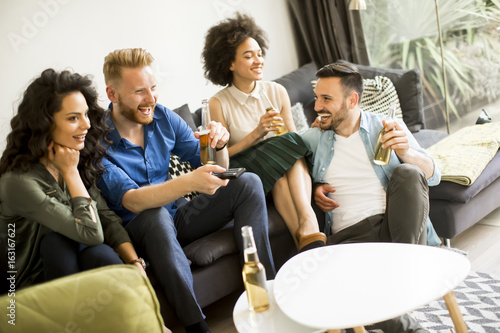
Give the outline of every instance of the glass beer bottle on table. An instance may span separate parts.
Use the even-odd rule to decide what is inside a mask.
[[[270,306],[268,294],[266,286],[266,275],[264,266],[259,260],[251,226],[245,226],[241,228],[244,253],[244,266],[242,272],[243,280],[248,300],[249,307],[251,311],[260,312],[267,310]]]
[[[211,144],[209,135],[210,131],[209,125],[210,121],[210,116],[208,104],[208,99],[202,100],[201,124],[199,133],[200,147],[200,156],[202,165],[212,164],[216,164],[215,148],[212,148],[210,144]]]

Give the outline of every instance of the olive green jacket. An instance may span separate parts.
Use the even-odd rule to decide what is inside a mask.
[[[88,190],[91,198],[77,197],[71,198],[65,183],[62,189],[53,177],[42,164],[36,164],[27,173],[13,172],[7,172],[0,177],[0,233],[4,240],[11,256],[8,260],[8,271],[16,271],[16,287],[22,287],[43,279],[43,267],[40,252],[40,243],[44,235],[51,231],[57,232],[79,243],[89,246],[105,243],[114,248],[125,242],[131,242],[126,230],[122,226],[121,219],[109,208],[97,188],[93,187]],[[98,219],[97,223],[93,222],[89,206],[93,207]],[[11,257],[15,252],[15,258]]]

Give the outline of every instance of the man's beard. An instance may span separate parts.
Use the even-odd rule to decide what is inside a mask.
[[[330,122],[326,124],[324,124],[320,122],[320,128],[323,130],[331,130],[336,131],[337,128],[347,119],[349,112],[349,110],[347,106],[347,101],[345,101],[342,106],[342,108],[338,111],[334,113],[331,112],[327,110],[324,110],[318,111],[318,114],[323,113],[329,113],[330,115]]]
[[[155,104],[145,105],[141,105],[136,109],[131,108],[124,104],[120,97],[118,95],[118,101],[117,103],[121,114],[127,119],[131,121],[139,124],[146,125],[152,122],[154,113]],[[140,111],[137,109],[140,107],[148,107],[146,106],[150,106],[152,110],[151,109],[151,114],[147,117],[141,117]]]

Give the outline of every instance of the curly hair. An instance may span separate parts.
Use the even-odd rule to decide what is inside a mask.
[[[255,22],[253,18],[245,14],[237,13],[235,18],[228,18],[209,29],[206,35],[204,48],[202,53],[202,57],[204,62],[204,74],[207,79],[217,85],[224,86],[231,85],[233,78],[233,74],[230,70],[231,63],[235,60],[237,47],[249,37],[255,39],[261,48],[264,57],[268,46],[268,42],[266,34]]]
[[[101,143],[109,129],[105,121],[105,110],[98,105],[98,95],[89,76],[85,76],[67,71],[57,72],[52,69],[46,69],[29,85],[24,93],[16,115],[11,120],[11,131],[7,137],[7,144],[0,161],[0,176],[4,173],[10,171],[17,171],[26,172],[46,154],[54,124],[54,114],[61,111],[63,98],[74,92],[81,92],[89,106],[88,114],[91,126],[87,133],[84,147],[80,152],[80,157],[78,169],[85,186],[89,188],[94,185],[102,173],[103,169],[101,162],[106,150]]]

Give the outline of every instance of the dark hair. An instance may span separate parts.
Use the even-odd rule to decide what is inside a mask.
[[[253,18],[245,14],[237,13],[235,18],[228,18],[209,29],[206,35],[204,48],[202,53],[202,57],[204,62],[204,74],[207,79],[215,84],[223,86],[230,85],[233,79],[233,74],[230,70],[231,63],[235,60],[236,52],[238,46],[250,37],[256,40],[262,51],[262,55],[265,56],[268,45],[266,34],[255,22]]]
[[[75,92],[81,92],[85,99],[89,108],[88,115],[91,123],[91,127],[86,135],[85,146],[80,152],[80,158],[78,168],[85,186],[89,187],[95,184],[102,173],[102,167],[101,162],[106,150],[100,143],[108,129],[105,120],[105,112],[98,104],[98,95],[89,76],[85,76],[67,71],[57,72],[52,69],[47,69],[29,85],[24,93],[16,115],[11,120],[11,131],[7,137],[7,144],[0,161],[0,175],[6,172],[16,170],[26,172],[46,154],[54,122],[54,114],[61,110],[63,97]]]
[[[353,91],[357,92],[359,96],[359,100],[361,100],[362,95],[364,87],[363,82],[363,78],[361,74],[357,68],[353,65],[347,62],[340,61],[327,65],[321,68],[317,71],[315,75],[319,78],[337,77],[340,78],[341,86],[343,87],[345,98]]]

